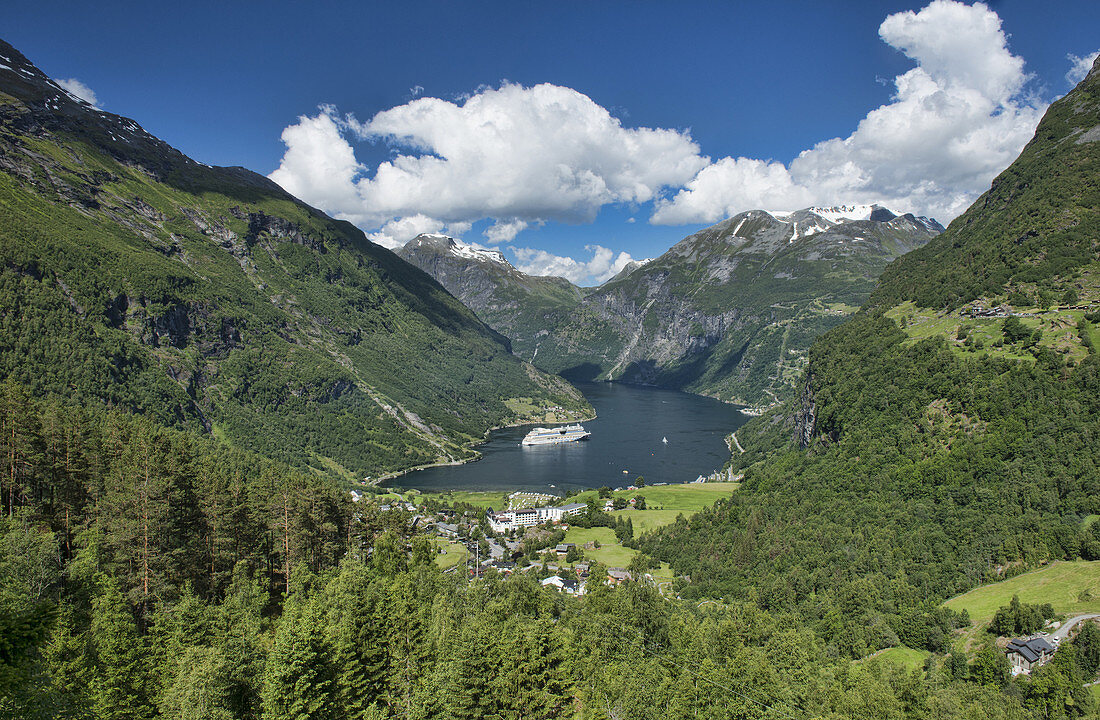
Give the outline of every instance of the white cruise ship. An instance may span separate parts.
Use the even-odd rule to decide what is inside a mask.
[[[536,445],[561,443],[587,439],[591,435],[580,424],[551,428],[538,427],[529,432],[522,441],[521,445]]]

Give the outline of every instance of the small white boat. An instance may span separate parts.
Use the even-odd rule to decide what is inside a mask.
[[[668,442],[667,437],[663,437],[662,439],[662,443],[667,444]]]

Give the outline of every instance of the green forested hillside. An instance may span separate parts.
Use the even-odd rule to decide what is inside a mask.
[[[822,336],[812,347],[802,397],[738,430],[741,452],[731,462],[746,473],[741,493],[711,510],[643,539],[639,546],[692,578],[684,594],[759,598],[770,610],[797,609],[840,651],[856,655],[901,641],[935,650],[943,635],[913,631],[912,618],[930,612],[937,602],[973,585],[1053,558],[1100,558],[1100,536],[1081,522],[1100,508],[1100,361],[1092,333],[1100,314],[1096,182],[1100,149],[1100,70],[1095,68],[1081,86],[1052,106],[1020,160],[997,179],[992,190],[929,245],[892,264],[866,307],[853,319]],[[969,310],[1003,306],[994,313],[971,318],[958,306],[979,299]]]
[[[1006,669],[995,655],[972,663],[934,659],[926,669],[907,670],[886,659],[853,663],[819,640],[795,615],[763,611],[754,601],[698,604],[663,597],[643,580],[610,589],[595,566],[585,595],[577,599],[540,586],[533,571],[469,581],[460,573],[443,574],[433,561],[430,540],[412,533],[403,513],[381,513],[368,497],[353,505],[334,483],[126,413],[35,402],[11,380],[0,385],[0,445],[4,459],[0,502],[0,718],[350,720],[389,718],[502,718],[762,718],[1021,718],[1066,707],[1087,711],[1091,702],[1080,686],[1084,671],[1068,647],[1029,684],[1007,685]]]
[[[205,430],[238,446],[298,466],[358,477],[473,456],[468,447],[491,427],[519,420],[505,402],[520,398],[537,408],[558,404],[582,414],[588,406],[573,388],[513,358],[504,338],[487,328],[429,277],[368,240],[352,225],[334,220],[294,199],[268,180],[240,168],[211,168],[190,160],[129,121],[74,101],[7,44],[0,47],[13,66],[0,71],[0,377],[12,377],[39,394],[125,406],[174,426]]]

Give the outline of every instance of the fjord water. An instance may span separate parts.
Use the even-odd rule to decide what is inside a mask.
[[[500,491],[524,490],[561,494],[570,489],[626,486],[642,475],[648,484],[687,482],[717,470],[730,458],[724,437],[748,420],[736,407],[710,398],[672,391],[608,383],[576,384],[596,410],[598,417],[583,424],[593,434],[589,440],[555,445],[521,446],[521,441],[534,425],[492,431],[489,441],[477,449],[484,455],[480,461],[464,465],[430,468],[396,478],[388,485],[431,491],[455,490]]]

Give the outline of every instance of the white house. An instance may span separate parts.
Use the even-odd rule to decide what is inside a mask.
[[[564,578],[555,575],[547,578],[541,581],[541,585],[545,587],[550,586],[556,587],[559,590],[571,594],[583,594],[584,588],[583,584],[578,585],[577,581],[572,578]]]

